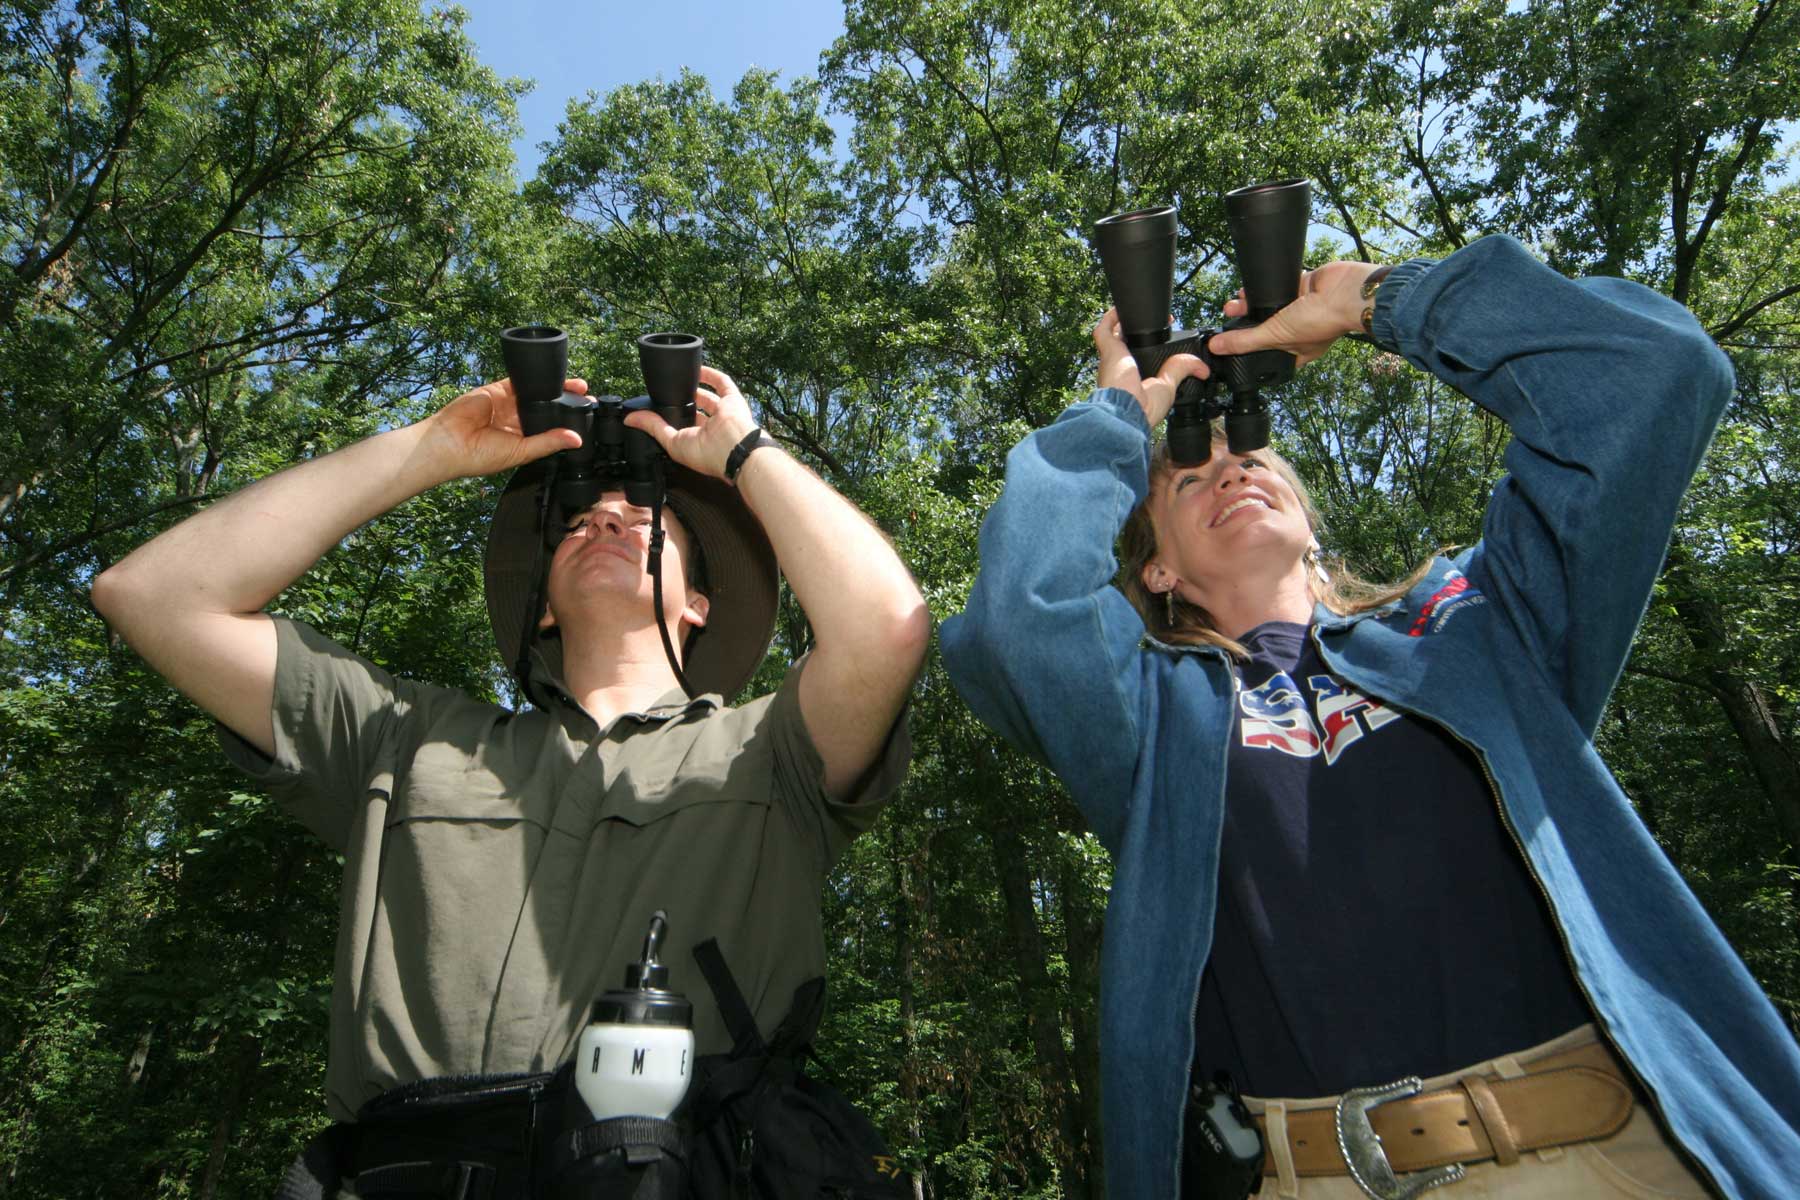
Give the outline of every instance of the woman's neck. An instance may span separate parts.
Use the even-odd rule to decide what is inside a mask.
[[[1203,607],[1218,633],[1235,640],[1258,625],[1277,620],[1304,623],[1311,620],[1314,608],[1311,574],[1304,562],[1296,562],[1291,570],[1272,580],[1252,577],[1214,582],[1203,592],[1191,585],[1183,585],[1182,597]]]

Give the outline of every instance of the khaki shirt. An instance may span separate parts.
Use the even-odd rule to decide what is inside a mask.
[[[315,833],[346,856],[332,1004],[327,1103],[333,1118],[350,1119],[361,1104],[392,1086],[440,1075],[550,1070],[570,1056],[596,996],[621,985],[626,965],[637,959],[652,911],[666,909],[671,930],[663,950],[672,988],[693,1001],[698,1054],[722,1052],[731,1045],[712,994],[688,951],[713,936],[766,1036],[774,1030],[799,984],[825,972],[820,895],[828,870],[853,837],[868,828],[903,775],[910,749],[903,718],[854,798],[833,802],[822,788],[823,764],[799,714],[796,664],[778,691],[737,708],[671,691],[647,712],[621,715],[603,729],[570,700],[517,714],[449,690],[396,678],[299,623],[277,619],[279,651],[274,692],[275,757],[271,760],[226,731],[226,752]]]

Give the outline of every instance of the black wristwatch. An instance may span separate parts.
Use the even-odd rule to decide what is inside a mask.
[[[765,446],[776,446],[780,444],[762,428],[757,425],[731,451],[726,461],[723,474],[725,479],[734,485],[738,474],[749,455],[756,450]]]

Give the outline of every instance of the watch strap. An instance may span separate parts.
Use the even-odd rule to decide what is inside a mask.
[[[734,446],[725,463],[723,475],[725,479],[735,485],[736,478],[744,463],[752,452],[765,446],[779,445],[762,427],[756,426]]]

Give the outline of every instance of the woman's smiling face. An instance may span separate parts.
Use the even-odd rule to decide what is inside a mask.
[[[1183,596],[1202,603],[1210,587],[1246,573],[1281,574],[1299,562],[1313,538],[1307,507],[1276,456],[1266,450],[1234,455],[1219,443],[1206,463],[1191,467],[1176,466],[1156,482],[1150,510],[1159,548],[1152,562],[1184,581]]]

